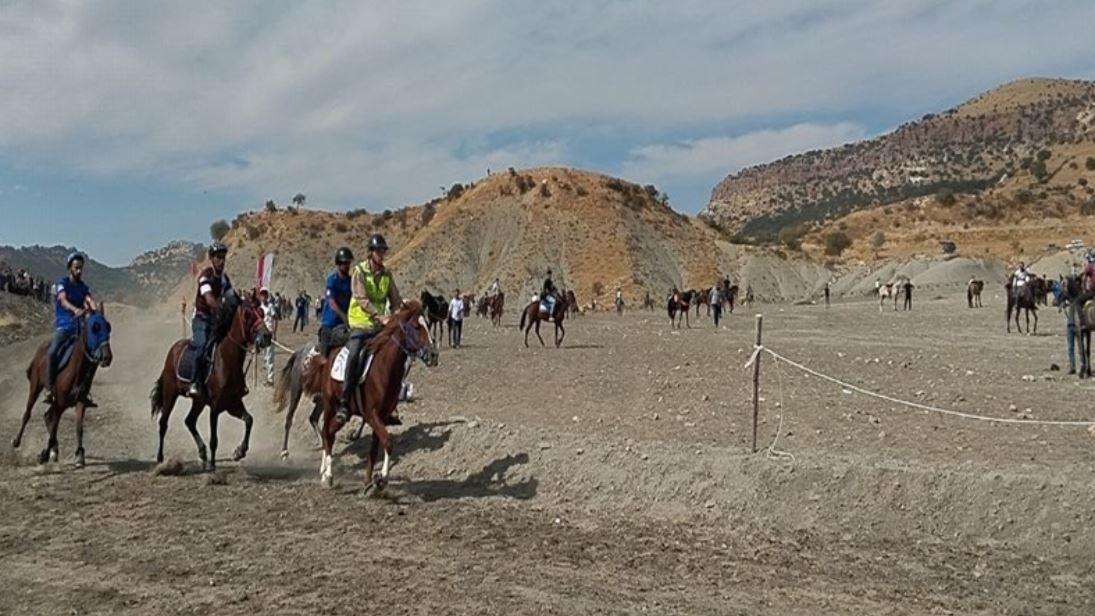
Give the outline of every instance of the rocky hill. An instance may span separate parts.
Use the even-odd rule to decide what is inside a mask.
[[[829,275],[820,265],[803,262],[790,267],[777,251],[734,245],[708,223],[674,212],[654,186],[641,186],[595,173],[564,168],[540,168],[497,173],[466,185],[453,185],[447,197],[397,211],[336,213],[307,210],[261,211],[238,216],[224,240],[230,247],[229,272],[239,286],[252,286],[259,254],[274,251],[273,291],[293,294],[304,288],[315,296],[330,268],[334,250],[345,244],[360,254],[370,232],[383,232],[392,248],[389,260],[405,295],[416,296],[424,289],[449,294],[458,286],[462,291],[483,292],[496,276],[512,298],[514,291],[526,297],[539,286],[547,269],[552,268],[559,286],[574,289],[581,303],[608,306],[618,285],[632,306],[648,291],[660,301],[668,287],[707,287],[724,274],[739,280],[748,275],[757,295],[774,299],[800,298],[816,290]],[[188,280],[176,291],[176,302],[193,297],[193,282]]]
[[[905,124],[887,135],[829,150],[813,151],[743,170],[723,180],[712,192],[711,201],[701,216],[727,230],[747,236],[773,236],[781,230],[795,225],[839,218],[860,209],[906,201],[920,196],[981,193],[1019,174],[1032,177],[1040,184],[1078,180],[1077,171],[1095,151],[1095,82],[1036,78],[1013,82],[983,94],[955,108]]]
[[[143,253],[126,267],[111,267],[96,261],[91,254],[85,265],[85,276],[90,282],[97,297],[111,301],[138,305],[155,303],[177,286],[180,280],[188,275],[191,261],[201,258],[202,246],[198,244],[177,240],[160,249]],[[5,262],[15,269],[25,269],[33,276],[42,277],[51,282],[65,275],[65,258],[72,251],[73,247],[57,246],[46,247],[35,245],[18,248],[0,245],[0,262]]]

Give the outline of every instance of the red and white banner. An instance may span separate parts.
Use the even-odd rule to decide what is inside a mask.
[[[257,266],[256,275],[256,289],[269,288],[271,284],[274,254],[272,253],[267,253],[260,256]]]

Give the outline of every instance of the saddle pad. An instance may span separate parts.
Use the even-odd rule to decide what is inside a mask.
[[[176,368],[176,375],[177,379],[183,382],[188,383],[192,382],[194,377],[194,367],[197,351],[190,346],[187,345],[177,359]],[[216,345],[214,345],[211,355],[213,359],[209,364],[210,369],[216,357]]]
[[[337,354],[331,368],[330,373],[331,378],[337,382],[344,382],[347,361],[349,356],[349,350],[344,347]],[[359,383],[364,383],[369,371],[373,357],[372,355],[368,355],[365,366],[362,371]]]
[[[74,336],[67,341],[60,351],[60,360],[58,364],[58,374],[65,368],[71,359],[75,348],[79,338]]]

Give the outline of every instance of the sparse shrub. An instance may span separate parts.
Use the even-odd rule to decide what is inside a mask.
[[[1095,201],[1089,200],[1080,205],[1080,211],[1081,215],[1089,216],[1090,215],[1095,215]]]
[[[436,213],[436,207],[433,202],[430,202],[425,205],[422,211],[420,220],[422,225],[427,225],[432,219]]]
[[[839,257],[847,249],[852,245],[852,238],[842,231],[835,231],[825,236],[825,254],[832,257]]]
[[[346,213],[346,217],[351,220],[353,220],[359,217],[367,215],[367,211],[363,208],[359,208],[357,209],[351,210]]]
[[[597,281],[593,283],[592,290],[594,296],[601,296],[604,292],[604,287],[603,282]]]
[[[588,190],[581,186],[576,187],[576,192],[578,196],[583,196],[583,197],[588,195]]]
[[[1095,170],[1095,157],[1088,156],[1085,161],[1085,168],[1088,170]]]
[[[1089,181],[1085,178],[1080,177],[1077,181],[1078,185],[1081,186],[1087,186],[1088,182]]]
[[[258,226],[246,225],[246,235],[248,239],[254,240],[258,238],[261,234],[261,230]]]
[[[882,231],[878,231],[873,235],[871,243],[874,250],[877,251],[881,249],[885,245],[886,239],[885,235]]]
[[[531,176],[527,175],[518,175],[516,179],[518,189],[521,194],[525,194],[535,186],[535,182]]]
[[[1051,156],[1051,152],[1047,149],[1042,149],[1044,150],[1039,151],[1037,155],[1037,161],[1044,161],[1048,160]]]
[[[1027,190],[1021,190],[1016,193],[1015,199],[1017,203],[1024,205],[1029,204],[1034,201],[1034,194]]]
[[[797,225],[795,226],[785,227],[781,229],[777,237],[779,242],[791,250],[801,250],[801,237],[805,235],[806,229],[804,225]]]
[[[446,194],[446,198],[450,201],[461,197],[465,190],[465,187],[461,183],[457,182],[452,185]]]
[[[278,210],[277,205],[274,200],[267,200],[265,204],[265,210],[269,212],[275,212]]]
[[[349,231],[348,227],[345,223],[341,222],[337,222],[334,226],[335,231],[339,233],[345,233]]]
[[[542,197],[550,197],[552,193],[548,184],[546,181],[545,181],[540,184],[539,192]]]
[[[936,194],[935,199],[938,204],[943,207],[949,208],[956,204],[956,198],[952,191],[946,189]]]
[[[655,185],[651,184],[647,184],[649,185],[644,186],[644,190],[648,196],[652,199],[658,199],[659,192]]]
[[[216,221],[210,225],[210,236],[215,241],[221,241],[227,234],[231,228],[225,220],[221,219]]]
[[[1031,172],[1039,182],[1043,183],[1048,180],[1048,170],[1044,160],[1037,160],[1031,167]]]
[[[385,225],[389,222],[393,214],[393,212],[389,209],[385,209],[381,214],[379,218],[379,224]]]

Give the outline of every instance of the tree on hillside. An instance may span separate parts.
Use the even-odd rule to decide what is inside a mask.
[[[872,247],[876,253],[885,245],[886,239],[885,234],[881,231],[877,231],[872,238]]]
[[[602,282],[598,281],[593,283],[592,290],[594,296],[598,297],[604,293],[604,286]]]
[[[302,193],[298,192],[292,199],[293,204],[297,207],[303,207],[306,201],[306,195]]]
[[[229,223],[222,219],[216,221],[210,225],[210,236],[215,241],[221,241],[226,235],[230,229]]]
[[[825,254],[829,256],[840,256],[847,248],[851,246],[852,241],[844,231],[837,231],[828,234],[825,238]]]
[[[1087,157],[1085,163],[1085,168],[1088,170],[1095,170],[1095,157]]]
[[[265,207],[266,211],[272,212],[276,212],[278,208],[274,200],[266,200]]]

